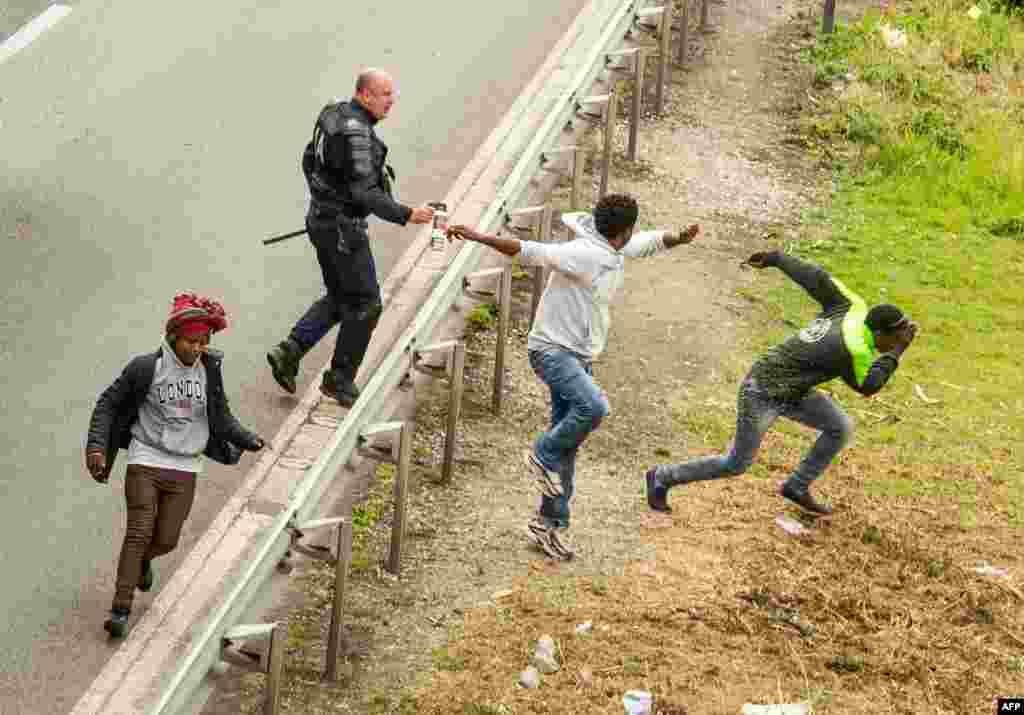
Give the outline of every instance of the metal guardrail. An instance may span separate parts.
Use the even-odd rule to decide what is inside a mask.
[[[357,446],[361,432],[378,419],[388,397],[412,368],[416,349],[430,342],[432,332],[462,292],[464,279],[479,264],[483,248],[477,244],[465,244],[433,289],[428,299],[382,361],[329,442],[293,492],[287,508],[278,515],[255,555],[197,637],[171,677],[151,715],[162,715],[176,712],[184,706],[207,673],[220,658],[224,636],[236,622],[289,548],[292,526],[307,519],[336,475],[344,466]],[[542,157],[577,110],[584,90],[590,87],[606,65],[605,54],[625,38],[646,0],[626,0],[609,17],[598,41],[550,113],[537,130],[498,193],[478,223],[485,230],[493,230],[521,196],[544,161]]]

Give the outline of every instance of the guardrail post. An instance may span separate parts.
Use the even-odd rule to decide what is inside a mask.
[[[502,271],[499,281],[499,296],[498,305],[499,311],[496,344],[494,382],[492,404],[492,409],[495,414],[501,414],[505,377],[505,356],[511,312],[511,297],[512,269],[511,264],[507,264]]]
[[[617,120],[618,94],[618,84],[613,80],[609,89],[608,97],[604,115],[603,153],[602,160],[601,176],[598,201],[607,194],[610,168],[613,150],[613,142],[615,125]]]
[[[287,636],[286,626],[278,624],[274,629],[271,635],[269,646],[269,659],[267,671],[267,696],[264,706],[264,715],[278,715],[280,706],[282,675]]]
[[[464,383],[466,348],[464,341],[459,341],[453,350],[452,357],[452,372],[446,428],[445,446],[442,467],[442,478],[443,482],[449,482],[452,477],[458,422],[460,415]]]
[[[671,49],[672,7],[671,0],[665,0],[661,18],[659,40],[659,55],[655,111],[659,115],[663,113],[670,73],[669,68]]]
[[[530,328],[532,328],[547,279],[548,273],[541,267],[535,267],[534,271],[531,298]],[[550,206],[545,205],[537,229],[537,242],[549,242],[552,224],[553,212]]]
[[[257,672],[266,674],[266,694],[263,710],[264,715],[278,715],[280,707],[281,683],[284,657],[287,638],[287,627],[279,622],[268,624],[240,625],[231,628],[222,636],[220,657],[222,661],[236,666],[249,672]],[[246,641],[250,639],[269,639],[266,649],[263,653],[246,649],[242,651],[234,647],[234,641],[239,640]]]
[[[642,110],[642,104],[644,88],[644,76],[646,61],[648,54],[648,47],[639,47],[635,55],[634,82],[630,121],[627,155],[630,161],[636,161],[638,152],[638,136]],[[659,80],[659,103],[661,89]]]
[[[709,0],[701,0],[702,4],[701,8],[700,31],[704,33],[707,33],[711,31],[709,16]]]
[[[679,25],[679,43],[677,49],[677,65],[681,68],[685,67],[687,63],[689,36],[690,0],[683,0],[681,6],[681,11]]]
[[[576,150],[573,156],[572,174],[572,178],[570,198],[570,206],[571,210],[576,211],[581,210],[581,203],[584,179],[585,177],[585,161],[586,159],[583,146],[577,146]]]
[[[346,496],[343,521],[339,524],[335,568],[334,590],[326,656],[324,679],[330,682],[337,682],[337,663],[342,644],[342,624],[343,606],[348,574],[351,566],[353,538],[352,511],[351,496]]]
[[[823,34],[830,34],[834,33],[836,0],[825,0],[823,8],[823,17],[822,30]]]
[[[394,484],[394,512],[387,570],[396,576],[400,575],[402,553],[407,516],[408,475],[411,459],[413,430],[411,422],[405,422],[400,430],[397,466]]]
[[[413,368],[436,378],[444,378],[450,382],[450,390],[442,472],[442,482],[450,481],[453,469],[458,420],[460,415],[464,380],[466,346],[463,340],[452,340],[416,349],[413,354]],[[421,360],[425,353],[445,351],[445,363],[443,367],[426,364]]]
[[[547,204],[510,211],[506,216],[506,228],[517,233],[528,233],[531,239],[538,242],[546,242],[550,240],[551,226],[553,211]],[[542,267],[534,267],[533,272],[530,320],[530,326],[532,327],[546,281],[547,273]],[[530,228],[512,223],[513,218],[521,216],[538,216],[539,218]],[[557,148],[552,153],[564,151]],[[577,147],[572,147],[573,151],[577,151]]]

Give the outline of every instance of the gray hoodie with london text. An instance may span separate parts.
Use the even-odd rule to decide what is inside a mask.
[[[210,436],[207,395],[207,375],[202,360],[197,360],[191,367],[182,363],[172,349],[166,343],[161,346],[161,356],[157,359],[153,381],[144,402],[139,408],[138,419],[131,427],[132,436],[141,443],[171,455],[183,457],[195,457],[201,455],[206,447]]]

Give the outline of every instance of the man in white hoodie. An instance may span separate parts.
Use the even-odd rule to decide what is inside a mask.
[[[528,523],[528,536],[550,557],[568,559],[574,555],[565,538],[557,532],[568,528],[574,484],[576,455],[581,444],[609,413],[608,399],[593,377],[591,364],[605,348],[610,323],[609,306],[623,282],[625,257],[648,257],[662,250],[693,241],[700,228],[696,224],[674,235],[662,230],[633,233],[638,217],[638,205],[630,195],[608,194],[599,201],[592,214],[572,213],[562,215],[562,222],[574,232],[576,240],[560,243],[543,243],[483,234],[461,224],[449,228],[449,236],[484,244],[510,257],[518,255],[522,265],[551,269],[528,340],[529,361],[537,376],[551,391],[551,428],[540,436],[525,457],[542,493],[538,515]]]

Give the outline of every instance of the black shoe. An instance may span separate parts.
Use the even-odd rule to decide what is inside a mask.
[[[297,388],[296,381],[299,365],[302,355],[301,351],[295,343],[290,339],[278,344],[267,353],[267,360],[272,369],[272,373],[275,380],[288,394],[294,394]]]
[[[123,638],[127,633],[129,628],[128,621],[130,610],[116,608],[111,610],[111,616],[104,624],[104,629],[110,634],[111,638]]]
[[[779,489],[779,495],[786,499],[804,511],[808,513],[820,516],[826,516],[832,514],[832,508],[815,500],[808,491],[798,492],[787,483]]]
[[[324,372],[320,388],[322,394],[336,400],[344,407],[351,408],[355,403],[360,395],[360,391],[353,380],[342,374],[335,368]]]
[[[645,476],[646,486],[646,496],[649,507],[653,510],[666,513],[670,513],[672,510],[667,501],[668,488],[657,484],[655,473],[655,469],[648,470]]]
[[[142,563],[143,569],[137,588],[143,592],[149,592],[153,586],[155,578],[151,562],[152,561],[146,560]]]

